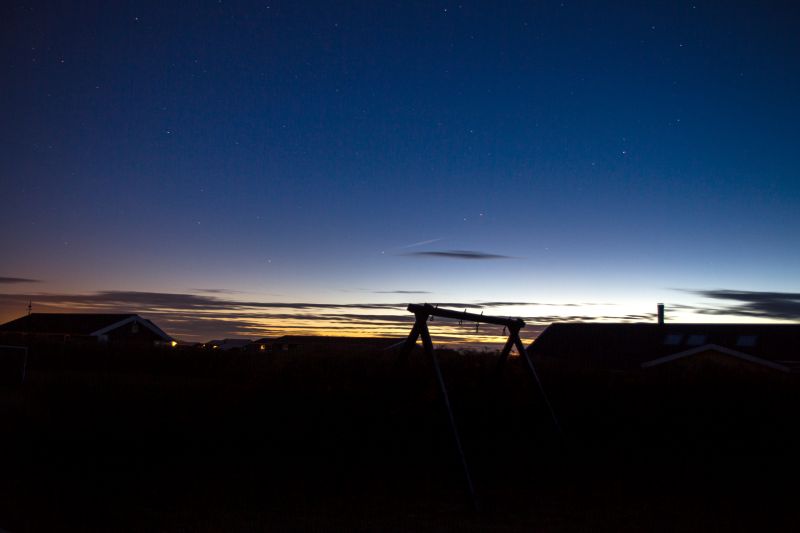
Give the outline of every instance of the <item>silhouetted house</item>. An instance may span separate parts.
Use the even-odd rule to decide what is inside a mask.
[[[250,339],[217,339],[206,342],[203,346],[207,349],[226,351],[243,349],[252,343]]]
[[[560,364],[566,368],[614,371],[646,371],[676,366],[690,373],[703,368],[721,368],[743,370],[759,369],[780,372],[800,372],[800,325],[787,324],[687,324],[675,323],[659,324],[637,323],[553,323],[527,348],[532,357],[542,362]]]
[[[800,443],[800,432],[796,431],[794,421],[799,405],[797,392],[800,382],[800,325],[786,324],[580,323],[556,323],[549,326],[528,348],[555,410],[575,440],[591,447],[605,447],[625,453],[682,454],[700,453],[704,457],[734,452],[770,454],[778,450],[795,451]]]
[[[385,349],[404,340],[396,338],[356,337],[334,336],[310,336],[289,335],[276,338],[264,338],[254,341],[248,349],[258,351],[274,353],[289,352],[306,352],[332,350],[365,351]]]
[[[90,314],[68,313],[33,313],[0,325],[0,335],[9,339],[33,339],[37,341],[74,341],[144,345],[172,344],[173,339],[151,321],[143,318],[136,314]]]

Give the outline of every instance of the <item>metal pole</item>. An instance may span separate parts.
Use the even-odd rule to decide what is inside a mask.
[[[514,343],[521,356],[524,358],[531,373],[537,385],[555,426],[556,430],[561,434],[561,427],[559,422],[542,384],[533,364],[518,335],[515,335],[515,339]]]
[[[449,399],[449,397],[437,357],[433,349],[432,341],[427,326],[424,322],[420,328],[420,332],[426,354],[430,357],[433,365],[437,380],[441,397],[447,411],[450,426],[452,434],[462,466],[469,494],[474,510],[479,511],[480,507],[475,492],[469,468],[465,456]]]

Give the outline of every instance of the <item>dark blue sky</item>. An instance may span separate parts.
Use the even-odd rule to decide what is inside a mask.
[[[223,2],[173,3],[13,3],[3,7],[0,171],[2,276],[38,280],[5,284],[2,317],[12,318],[25,297],[69,309],[143,305],[139,300],[103,301],[100,292],[234,295],[249,302],[400,303],[407,301],[548,303],[563,315],[574,303],[613,304],[581,306],[581,316],[634,317],[652,312],[656,301],[666,300],[682,320],[785,319],[792,316],[740,314],[713,290],[792,293],[800,292],[800,149],[800,38],[798,9],[789,3],[625,2]],[[280,330],[281,318],[261,313],[245,327],[232,315],[225,326],[206,324],[213,332],[255,334]],[[182,335],[203,334],[197,322],[179,324],[175,307],[153,305],[144,309],[164,315]],[[543,316],[551,314],[531,305],[497,312]],[[89,294],[98,299],[78,305],[74,297]]]

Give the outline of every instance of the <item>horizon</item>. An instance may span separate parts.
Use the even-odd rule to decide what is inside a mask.
[[[654,321],[656,303],[665,303],[668,322],[800,322],[800,153],[800,39],[796,31],[800,9],[780,2],[718,6],[701,2],[655,6],[628,6],[579,2],[380,4],[209,2],[186,8],[162,2],[60,6],[35,3],[2,6],[5,43],[0,58],[8,76],[0,113],[4,143],[0,144],[0,244],[0,324],[25,315],[30,300],[34,312],[134,312],[151,319],[179,340],[300,334],[406,336],[414,319],[404,306],[417,301],[526,320],[526,342],[553,321]],[[501,342],[493,329],[434,324],[431,332],[447,343]]]
[[[357,337],[406,337],[415,319],[406,309],[409,302],[354,304],[264,302],[229,300],[213,297],[204,300],[196,295],[182,295],[159,293],[114,293],[100,295],[98,299],[80,295],[71,299],[65,295],[50,296],[51,303],[41,306],[32,298],[28,299],[33,313],[134,313],[153,321],[173,337],[181,342],[205,342],[217,338],[255,339],[288,335],[311,335]],[[550,304],[530,302],[426,302],[437,306],[481,312],[491,316],[523,318],[527,326],[520,333],[524,341],[531,342],[551,323],[656,323],[657,312],[625,315],[580,314],[580,310],[600,311],[619,308],[613,304]],[[733,307],[697,308],[676,304],[676,310],[666,305],[666,323],[797,323],[789,318],[780,320],[764,315],[770,310],[786,303],[780,299],[785,297],[790,304],[798,295],[770,295],[771,300],[757,301],[762,295],[753,293],[726,295],[732,300],[751,300],[749,305],[740,304]],[[506,338],[501,327],[481,323],[476,332],[475,323],[458,324],[456,320],[438,319],[429,325],[434,338],[450,346],[476,346],[502,345]],[[547,315],[520,314],[531,309],[547,309],[553,312]],[[25,312],[4,319],[0,314],[0,324],[25,316],[29,312],[25,302]],[[276,311],[294,311],[294,314],[265,312],[265,309]],[[232,316],[220,308],[230,307],[236,313]],[[199,308],[200,303],[213,304],[210,308]],[[168,299],[174,300],[172,307],[165,305]],[[134,303],[125,304],[125,295]],[[176,310],[178,302],[184,307]],[[690,320],[675,319],[688,316]],[[213,327],[221,321],[224,325]]]

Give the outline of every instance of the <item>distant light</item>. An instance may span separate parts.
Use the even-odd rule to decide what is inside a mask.
[[[178,342],[173,340],[173,341],[170,342],[171,347],[176,347],[178,343],[176,343]]]
[[[260,350],[263,351],[266,349],[266,346],[263,344],[260,345]]]

